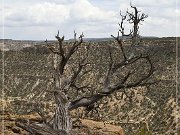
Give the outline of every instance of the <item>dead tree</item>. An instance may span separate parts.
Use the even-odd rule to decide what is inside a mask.
[[[76,81],[78,77],[82,72],[82,70],[87,66],[86,58],[88,57],[83,58],[78,64],[77,69],[73,71],[72,75],[67,76],[65,73],[67,66],[68,61],[72,58],[74,53],[76,52],[78,48],[83,42],[83,32],[77,40],[77,35],[74,31],[74,42],[72,46],[66,51],[63,45],[64,36],[60,37],[59,33],[55,36],[58,41],[58,47],[54,48],[48,45],[47,45],[50,50],[53,55],[54,59],[53,66],[54,64],[54,89],[50,92],[53,92],[55,99],[56,105],[55,113],[53,118],[50,122],[45,125],[48,126],[48,131],[45,130],[39,126],[38,128],[33,125],[27,125],[20,123],[16,124],[33,134],[49,134],[48,132],[51,131],[53,134],[57,134],[57,132],[61,132],[61,134],[69,134],[72,128],[71,120],[69,114],[68,114],[70,110],[76,109],[79,107],[84,107],[88,110],[93,109],[94,105],[104,97],[109,95],[115,92],[123,92],[125,93],[124,89],[132,88],[134,87],[145,86],[150,85],[156,83],[156,81],[149,81],[154,72],[154,68],[150,58],[148,55],[141,55],[143,54],[135,55],[133,50],[138,43],[140,37],[138,31],[140,22],[144,21],[144,19],[148,17],[144,14],[139,14],[139,12],[135,6],[134,8],[131,4],[131,8],[135,11],[131,13],[128,10],[125,15],[120,14],[122,18],[121,22],[119,24],[119,30],[117,36],[112,36],[117,42],[120,47],[120,50],[123,56],[122,61],[118,62],[114,62],[111,51],[111,47],[108,47],[109,53],[109,63],[107,72],[104,80],[103,89],[99,92],[90,96],[81,97],[72,101],[69,101],[68,96],[66,92],[70,88],[78,90],[87,86],[82,86],[81,88],[76,85]],[[147,73],[142,76],[133,82],[126,81],[135,73],[130,71],[123,77],[119,80],[113,84],[110,80],[115,74],[120,69],[137,62],[142,60],[146,61],[149,65]],[[128,56],[123,45],[123,38],[126,37],[131,38],[132,44],[132,55]],[[133,24],[133,29],[127,34],[125,34],[124,21],[128,21],[131,24]],[[47,44],[49,43],[46,41]]]

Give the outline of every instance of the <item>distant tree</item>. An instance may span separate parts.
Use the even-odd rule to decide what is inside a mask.
[[[51,121],[47,122],[46,120],[46,125],[42,126],[31,124],[17,123],[17,125],[23,128],[33,134],[48,134],[46,135],[53,134],[69,134],[72,128],[72,124],[71,119],[69,115],[69,111],[81,107],[85,107],[87,111],[93,110],[96,103],[102,99],[102,98],[112,94],[115,92],[121,92],[126,94],[125,88],[126,89],[142,86],[147,86],[156,83],[156,81],[151,81],[150,77],[153,75],[154,71],[153,63],[148,55],[136,54],[136,47],[140,42],[139,28],[139,24],[144,21],[147,17],[144,13],[140,14],[136,7],[131,5],[131,8],[135,11],[133,12],[127,11],[125,15],[120,14],[122,19],[119,25],[118,35],[116,36],[111,35],[117,42],[119,46],[120,51],[124,57],[121,61],[117,62],[113,59],[112,54],[111,46],[107,47],[109,54],[109,63],[107,72],[104,78],[103,89],[99,92],[96,93],[89,96],[81,97],[72,101],[69,100],[67,92],[69,89],[79,91],[88,86],[77,86],[76,82],[80,75],[86,74],[88,72],[83,72],[83,68],[84,70],[88,64],[86,60],[88,56],[79,61],[76,67],[70,75],[65,74],[66,70],[70,70],[67,64],[70,59],[73,58],[73,54],[77,51],[79,46],[83,43],[83,32],[78,39],[75,31],[74,33],[74,42],[69,49],[65,48],[63,43],[64,39],[64,36],[60,37],[59,33],[55,36],[58,41],[58,45],[55,49],[49,45],[47,41],[46,42],[48,47],[53,55],[54,74],[53,79],[54,77],[54,83],[53,81],[54,89],[50,92],[53,92],[55,99],[56,104],[55,113]],[[111,80],[120,69],[125,68],[130,65],[139,64],[139,61],[145,61],[148,65],[148,69],[146,69],[146,73],[140,75],[133,81],[127,81],[132,76],[137,76],[135,71],[131,70],[127,71],[125,75],[121,78],[115,82]],[[128,38],[131,42],[131,46],[130,53],[125,50],[124,44],[123,40]],[[124,23],[126,21],[133,25],[133,27],[127,35],[125,30]],[[87,47],[87,51],[89,51],[89,47]],[[143,69],[143,65],[138,65],[142,67]]]

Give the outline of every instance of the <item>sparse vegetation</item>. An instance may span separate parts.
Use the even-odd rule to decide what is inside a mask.
[[[137,49],[137,54],[148,54],[156,70],[153,78],[162,81],[159,83],[154,85],[140,86],[136,88],[126,89],[123,91],[108,94],[96,103],[90,112],[87,111],[89,106],[86,106],[86,111],[81,108],[71,114],[72,117],[77,117],[88,118],[101,121],[106,121],[112,124],[119,125],[124,128],[124,129],[127,134],[138,133],[138,135],[157,133],[160,134],[171,134],[175,133],[175,115],[174,111],[175,105],[175,84],[174,80],[175,72],[175,38],[157,38],[155,39],[146,39],[139,44],[140,49]],[[37,109],[42,113],[46,107],[40,105],[40,101],[45,102],[51,101],[54,105],[54,99],[53,94],[48,92],[53,89],[53,65],[52,61],[53,59],[52,55],[45,46],[38,46],[44,51],[41,51],[34,47],[22,50],[23,51],[9,51],[5,52],[5,92],[8,100],[11,97],[20,97],[21,100],[11,98],[17,101],[12,101],[10,112],[22,114],[29,113]],[[85,71],[89,71],[85,77],[78,78],[79,80],[75,83],[79,86],[86,86],[85,89],[79,90],[75,92],[71,90],[67,91],[68,96],[68,100],[75,100],[80,97],[93,97],[96,93],[100,93],[104,89],[102,84],[105,77],[108,77],[106,73],[110,69],[107,65],[111,66],[111,62],[117,63],[125,58],[116,48],[120,46],[116,41],[118,41],[115,36],[115,41],[108,41],[95,43],[82,43],[66,65],[69,69],[73,68],[78,70],[78,61],[82,65],[81,61],[86,57],[84,52],[88,51],[88,55],[86,59],[86,63],[91,63],[87,66]],[[149,68],[148,63],[142,61],[126,68],[122,68],[116,75],[117,76],[111,78],[111,83],[116,82],[121,77],[126,77],[127,69],[136,70],[138,69],[134,75],[129,78],[128,83],[138,80],[141,75],[145,74],[148,68]],[[125,53],[129,56],[128,52],[131,48],[129,41],[125,42],[123,41]],[[39,103],[39,108],[37,108],[33,105],[28,107],[26,103],[22,103],[22,98],[30,104],[33,102]],[[46,114],[53,110],[55,106],[51,106],[50,110],[44,112]],[[146,128],[142,127],[140,123],[146,123]],[[70,75],[74,72],[70,73],[67,69],[66,75]],[[64,47],[68,46],[68,44],[73,45],[73,43],[67,43]],[[86,47],[90,47],[87,51]],[[149,129],[146,131],[147,125]],[[64,49],[68,52],[68,49]]]

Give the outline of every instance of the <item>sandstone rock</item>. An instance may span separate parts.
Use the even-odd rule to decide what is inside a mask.
[[[79,127],[85,127],[90,131],[88,132],[92,132],[89,134],[93,134],[106,135],[125,135],[123,129],[119,126],[117,126],[109,124],[104,124],[104,122],[99,122],[91,120],[86,119],[82,119],[80,120],[81,122],[81,126]]]

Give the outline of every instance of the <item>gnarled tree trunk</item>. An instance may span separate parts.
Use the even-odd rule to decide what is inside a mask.
[[[47,46],[53,54],[54,74],[54,90],[52,90],[53,94],[54,94],[56,106],[55,110],[55,114],[51,122],[48,127],[54,135],[54,132],[63,132],[63,134],[70,134],[72,127],[71,119],[69,114],[69,110],[75,109],[79,107],[84,107],[88,110],[93,110],[95,103],[100,100],[105,96],[107,96],[117,91],[124,92],[122,93],[126,94],[125,89],[142,86],[150,85],[156,83],[156,81],[148,81],[151,76],[152,76],[154,72],[154,68],[152,63],[148,55],[143,56],[142,54],[138,55],[134,55],[128,56],[125,51],[123,45],[123,38],[121,37],[127,36],[131,38],[133,48],[138,42],[139,34],[138,36],[139,23],[144,20],[147,16],[144,14],[138,14],[139,11],[135,7],[131,6],[135,11],[135,14],[127,12],[126,16],[121,15],[122,19],[119,25],[120,26],[117,37],[112,36],[117,42],[120,47],[120,50],[123,55],[123,59],[121,61],[117,62],[114,61],[112,55],[111,49],[109,46],[109,57],[110,61],[108,67],[109,65],[104,81],[103,89],[99,92],[88,97],[83,97],[76,99],[73,101],[69,101],[65,92],[71,87],[72,89],[74,88],[78,91],[82,87],[77,87],[76,81],[80,75],[88,73],[81,70],[87,65],[86,61],[85,61],[87,57],[83,59],[79,63],[77,70],[73,69],[73,73],[67,77],[64,72],[66,64],[72,56],[77,50],[83,41],[83,34],[79,35],[79,40],[76,39],[76,34],[74,31],[74,42],[68,51],[66,53],[63,47],[64,36],[62,37],[59,36],[59,31],[56,37],[59,45],[57,49],[47,44]],[[138,64],[139,61],[145,61],[148,63],[148,67],[147,71],[144,75],[139,77],[135,80],[132,81],[128,81],[131,76],[135,75],[135,71],[129,70],[126,75],[123,75],[121,79],[117,80],[117,82],[112,82],[111,80],[120,69],[125,68],[129,65],[134,64]],[[39,128],[34,128],[34,125],[23,125],[19,125],[30,132],[35,134],[41,132],[41,131],[45,132],[41,127],[37,126]],[[133,30],[129,34],[125,34],[124,32],[125,26],[124,28],[123,24],[125,20],[134,25]],[[129,20],[125,18],[129,16]],[[49,130],[46,134],[48,135]],[[119,35],[121,32],[121,36]],[[133,49],[132,52],[133,54]]]

